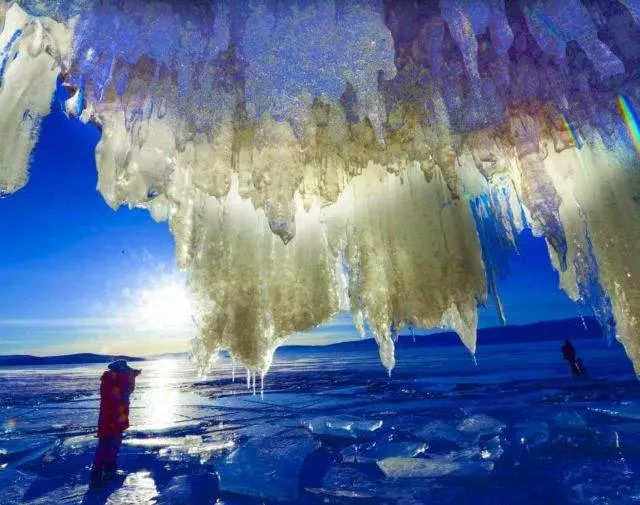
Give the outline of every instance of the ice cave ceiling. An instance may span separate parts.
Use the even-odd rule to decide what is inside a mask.
[[[293,332],[308,329],[349,307],[360,330],[368,325],[379,344],[382,362],[390,370],[394,364],[394,334],[405,326],[451,326],[470,350],[475,350],[477,306],[493,296],[501,312],[496,280],[504,273],[518,233],[526,226],[544,238],[568,296],[588,305],[611,336],[617,335],[640,373],[640,159],[640,130],[635,110],[640,110],[640,0],[447,0],[433,1],[331,0],[153,1],[131,0],[24,0],[0,3],[0,193],[10,194],[27,183],[29,158],[59,79],[69,91],[67,114],[100,125],[102,136],[96,152],[100,191],[109,205],[146,207],[157,221],[167,221],[176,241],[176,260],[188,273],[198,312],[199,354],[204,360],[223,347],[256,372],[268,369],[273,349]]]

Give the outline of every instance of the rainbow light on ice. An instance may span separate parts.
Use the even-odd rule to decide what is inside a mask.
[[[561,113],[562,120],[568,132],[575,147],[582,149],[582,144],[576,131],[572,123],[564,113]]]
[[[640,123],[631,103],[628,98],[623,95],[618,95],[617,101],[619,110],[627,129],[630,138],[639,157],[640,155]]]

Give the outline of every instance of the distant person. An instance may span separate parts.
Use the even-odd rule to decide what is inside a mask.
[[[122,441],[123,432],[129,427],[129,410],[130,396],[135,388],[135,379],[142,371],[131,368],[125,360],[118,360],[108,365],[108,370],[102,374],[100,389],[100,408],[98,424],[98,435],[99,440],[90,475],[91,486],[98,487],[102,485],[105,479],[114,478],[117,473],[117,457]]]
[[[572,374],[576,376],[586,375],[586,368],[585,368],[582,360],[577,355],[576,350],[572,344],[569,339],[566,339],[561,349],[564,359],[568,361]]]

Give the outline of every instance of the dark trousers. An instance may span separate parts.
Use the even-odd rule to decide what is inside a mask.
[[[115,471],[117,468],[117,457],[122,441],[122,435],[112,436],[100,437],[98,445],[93,462],[92,469],[98,471]]]

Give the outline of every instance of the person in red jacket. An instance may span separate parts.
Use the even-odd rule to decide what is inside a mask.
[[[103,373],[100,386],[100,409],[98,423],[98,446],[91,469],[91,486],[101,486],[104,479],[115,475],[117,471],[117,457],[122,441],[122,434],[129,426],[129,410],[130,396],[135,388],[135,379],[142,371],[131,368],[125,360],[118,360],[108,365],[108,370]]]
[[[576,376],[586,376],[587,372],[582,359],[577,356],[576,350],[568,338],[561,347],[561,351],[565,360],[569,363],[572,374]]]

